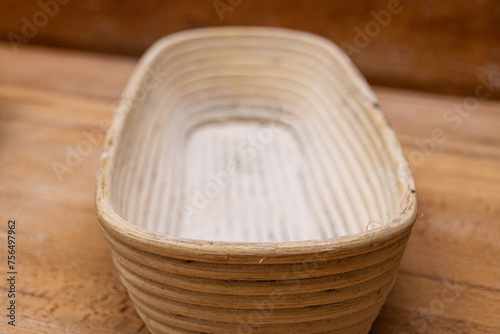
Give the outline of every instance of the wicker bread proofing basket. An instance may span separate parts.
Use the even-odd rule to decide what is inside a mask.
[[[376,98],[364,80],[341,50],[328,40],[307,33],[275,28],[231,27],[192,30],[171,35],[157,42],[142,58],[125,91],[108,134],[98,173],[96,205],[103,232],[111,248],[114,263],[138,313],[152,333],[368,333],[391,289],[417,213],[416,195],[412,175],[394,133],[380,111]]]

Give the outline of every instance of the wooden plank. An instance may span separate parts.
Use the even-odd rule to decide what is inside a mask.
[[[75,69],[71,59],[76,53],[47,50],[42,58],[34,51],[22,61],[25,67],[19,77],[3,77],[0,86],[0,203],[1,220],[16,218],[19,225],[19,329],[19,333],[147,333],[113,268],[109,249],[103,239],[93,207],[93,192],[98,159],[101,151],[102,137],[98,136],[88,153],[60,182],[52,167],[54,161],[65,163],[68,147],[75,149],[88,139],[83,131],[103,132],[107,125],[100,122],[112,118],[112,108],[133,66],[130,61],[119,62],[121,58],[80,55],[80,59],[95,70],[87,77],[84,68]],[[500,212],[500,134],[497,130],[500,119],[498,102],[483,101],[458,129],[453,129],[443,118],[443,113],[465,98],[434,95],[382,88],[375,88],[383,109],[398,134],[407,156],[416,150],[421,150],[421,143],[430,137],[436,127],[443,128],[448,136],[446,141],[438,143],[422,163],[413,165],[419,198],[419,212],[422,216],[417,222],[407,248],[395,286],[371,333],[437,333],[446,332],[493,333],[500,331],[500,225],[498,219]],[[31,73],[30,68],[52,69],[52,79],[45,80]],[[451,283],[460,292],[453,301],[449,292],[443,293]],[[6,224],[0,225],[0,244],[5,246]],[[0,306],[6,303],[5,285],[0,285]],[[73,68],[74,77],[65,79],[66,68]],[[8,332],[9,328],[2,320],[0,332]],[[64,87],[63,82],[73,82],[71,90]],[[4,260],[7,252],[3,246],[0,255]],[[9,68],[9,62],[0,64],[0,68]],[[6,267],[3,259],[0,266]]]
[[[100,104],[77,98],[70,98],[51,93],[42,96],[37,92],[26,93],[26,90],[18,89],[14,91],[7,87],[1,90],[6,93],[0,113],[3,151],[2,162],[8,167],[0,170],[1,183],[0,194],[41,202],[54,206],[63,206],[87,212],[94,212],[93,198],[87,195],[92,192],[95,185],[95,175],[104,135],[112,115],[110,106],[106,103]]]
[[[34,88],[81,95],[89,97],[111,100],[119,97],[135,64],[136,60],[130,57],[108,56],[100,54],[78,52],[42,47],[31,47],[23,48],[21,52],[14,52],[9,44],[5,42],[0,42],[0,74],[0,83],[11,85],[18,85],[28,88]],[[108,75],[102,76],[104,69]]]
[[[212,26],[237,25],[275,26],[309,31],[329,38],[343,47],[372,84],[447,93],[456,93],[466,95],[473,93],[479,75],[486,76],[500,71],[498,18],[500,14],[500,3],[494,0],[466,1],[441,0],[435,3],[402,0],[398,1],[369,0],[361,2],[344,0],[340,1],[318,0],[313,2],[297,0],[252,0],[221,0],[163,1],[151,0],[140,2],[110,0],[89,2],[54,0],[40,2],[56,4],[51,9],[37,1],[22,2],[13,0],[4,0],[0,6],[4,14],[0,22],[0,36],[6,41],[15,40],[21,55],[27,50],[26,45],[39,44],[138,56],[156,40],[165,35],[185,29]],[[500,98],[500,89],[493,93],[496,99]]]

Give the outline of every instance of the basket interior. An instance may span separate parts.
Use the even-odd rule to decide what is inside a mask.
[[[402,193],[392,155],[383,138],[383,129],[387,127],[385,120],[373,104],[374,99],[363,80],[344,56],[334,47],[304,37],[272,36],[261,34],[209,34],[193,38],[179,39],[160,48],[142,68],[141,77],[127,91],[121,105],[128,110],[116,148],[110,194],[113,208],[124,219],[145,229],[178,237],[218,241],[271,242],[314,240],[359,233],[391,220],[400,213]]]

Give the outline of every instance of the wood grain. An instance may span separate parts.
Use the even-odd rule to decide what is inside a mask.
[[[134,65],[133,60],[29,47],[29,57],[4,57],[1,63],[0,116],[0,210],[3,222],[0,226],[0,245],[6,245],[6,219],[15,218],[19,223],[19,312],[17,333],[147,333],[113,268],[110,251],[103,239],[93,205],[95,174],[102,144],[96,144],[88,155],[59,181],[51,165],[55,161],[65,163],[68,146],[74,149],[86,138],[82,130],[102,130],[101,121],[112,118],[112,108]],[[382,109],[392,123],[407,156],[419,148],[437,126],[442,128],[448,136],[447,140],[436,145],[423,163],[413,166],[419,197],[420,218],[414,228],[394,287],[372,329],[372,333],[439,333],[443,332],[496,333],[500,331],[500,228],[498,217],[500,212],[500,143],[498,101],[481,101],[477,109],[455,130],[443,118],[443,114],[455,104],[465,103],[463,98],[375,87]],[[5,285],[1,284],[0,305],[6,304]],[[6,248],[2,246],[0,264],[5,269]],[[11,332],[2,319],[0,332]],[[74,66],[75,56],[85,66]],[[35,73],[52,73],[49,77]]]

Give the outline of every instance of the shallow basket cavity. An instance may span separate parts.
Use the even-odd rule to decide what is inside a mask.
[[[274,28],[212,28],[185,32],[166,37],[155,44],[142,59],[125,92],[109,133],[99,173],[96,202],[103,229],[112,249],[115,263],[139,313],[153,333],[229,333],[251,329],[258,333],[367,333],[394,281],[398,264],[416,216],[415,189],[410,171],[393,132],[381,112],[374,94],[345,55],[329,41],[306,33]],[[268,316],[250,317],[252,311],[273,310]],[[273,303],[269,296],[278,289],[284,297]]]

